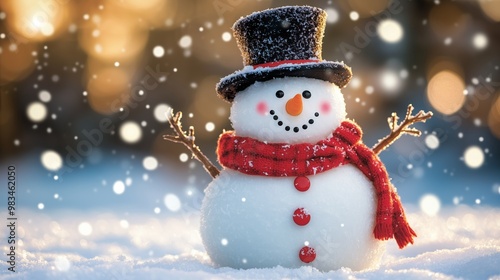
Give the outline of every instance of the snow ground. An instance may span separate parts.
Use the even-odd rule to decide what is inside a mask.
[[[0,279],[280,279],[490,279],[500,279],[500,209],[481,206],[473,207],[462,205],[445,207],[437,216],[431,217],[421,212],[415,206],[407,205],[408,219],[419,235],[414,245],[399,251],[394,240],[388,241],[387,252],[379,268],[372,270],[354,272],[347,268],[336,271],[322,272],[310,267],[291,269],[280,267],[261,269],[237,270],[229,268],[215,268],[204,251],[198,232],[199,212],[195,210],[182,212],[165,218],[131,212],[125,217],[110,213],[99,213],[90,211],[58,210],[53,213],[20,209],[19,219],[16,273],[9,272],[3,260]],[[1,258],[6,259],[6,245]],[[2,230],[2,241],[7,238]]]

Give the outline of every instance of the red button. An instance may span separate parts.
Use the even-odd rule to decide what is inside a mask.
[[[310,222],[311,216],[304,208],[299,208],[295,210],[293,215],[293,219],[296,224],[300,226],[304,226],[308,224]]]
[[[300,177],[296,177],[294,181],[294,185],[297,190],[303,192],[307,191],[310,187],[310,181],[307,177],[303,176],[298,176]]]
[[[315,260],[316,256],[316,254],[315,249],[307,246],[305,246],[300,250],[299,255],[299,257],[301,261],[305,263],[309,263]]]

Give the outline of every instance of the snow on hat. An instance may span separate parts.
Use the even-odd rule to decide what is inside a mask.
[[[216,88],[217,94],[228,102],[232,102],[236,94],[257,81],[266,81],[274,78],[291,77],[309,77],[331,82],[342,88],[347,85],[352,75],[350,67],[341,62],[335,62],[322,60],[322,41],[326,20],[326,12],[318,8],[307,6],[286,6],[253,13],[246,17],[240,18],[233,26],[233,32],[243,58],[244,68],[221,79]]]

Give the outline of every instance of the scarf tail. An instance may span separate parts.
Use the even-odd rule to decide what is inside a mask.
[[[394,211],[391,192],[391,188],[386,170],[379,160],[375,155],[372,150],[362,143],[358,143],[348,152],[349,161],[357,167],[372,183],[375,189],[377,200],[377,204],[375,220],[375,225],[373,230],[374,238],[381,240],[388,240],[394,236],[393,225]]]
[[[413,244],[413,237],[417,237],[415,231],[409,226],[399,197],[395,189],[390,182],[388,174],[384,166],[378,157],[368,147],[359,142],[355,147],[355,151],[349,154],[351,162],[357,165],[360,170],[371,180],[375,188],[377,197],[377,202],[376,223],[373,232],[375,238],[381,240],[387,240],[393,237],[401,249],[410,243]]]
[[[414,243],[413,237],[417,237],[416,233],[410,226],[406,219],[405,213],[400,200],[396,192],[392,192],[394,213],[393,220],[394,237],[400,249],[404,248],[406,245]]]

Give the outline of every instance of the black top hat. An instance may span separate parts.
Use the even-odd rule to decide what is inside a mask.
[[[291,77],[309,77],[331,82],[342,88],[348,83],[352,75],[350,67],[341,62],[322,61],[322,40],[324,33],[326,18],[326,12],[318,8],[306,6],[287,6],[279,8],[264,10],[239,19],[233,26],[233,33],[243,57],[245,68],[221,79],[216,88],[218,94],[228,102],[232,102],[236,94],[257,81],[266,81],[274,78]]]

